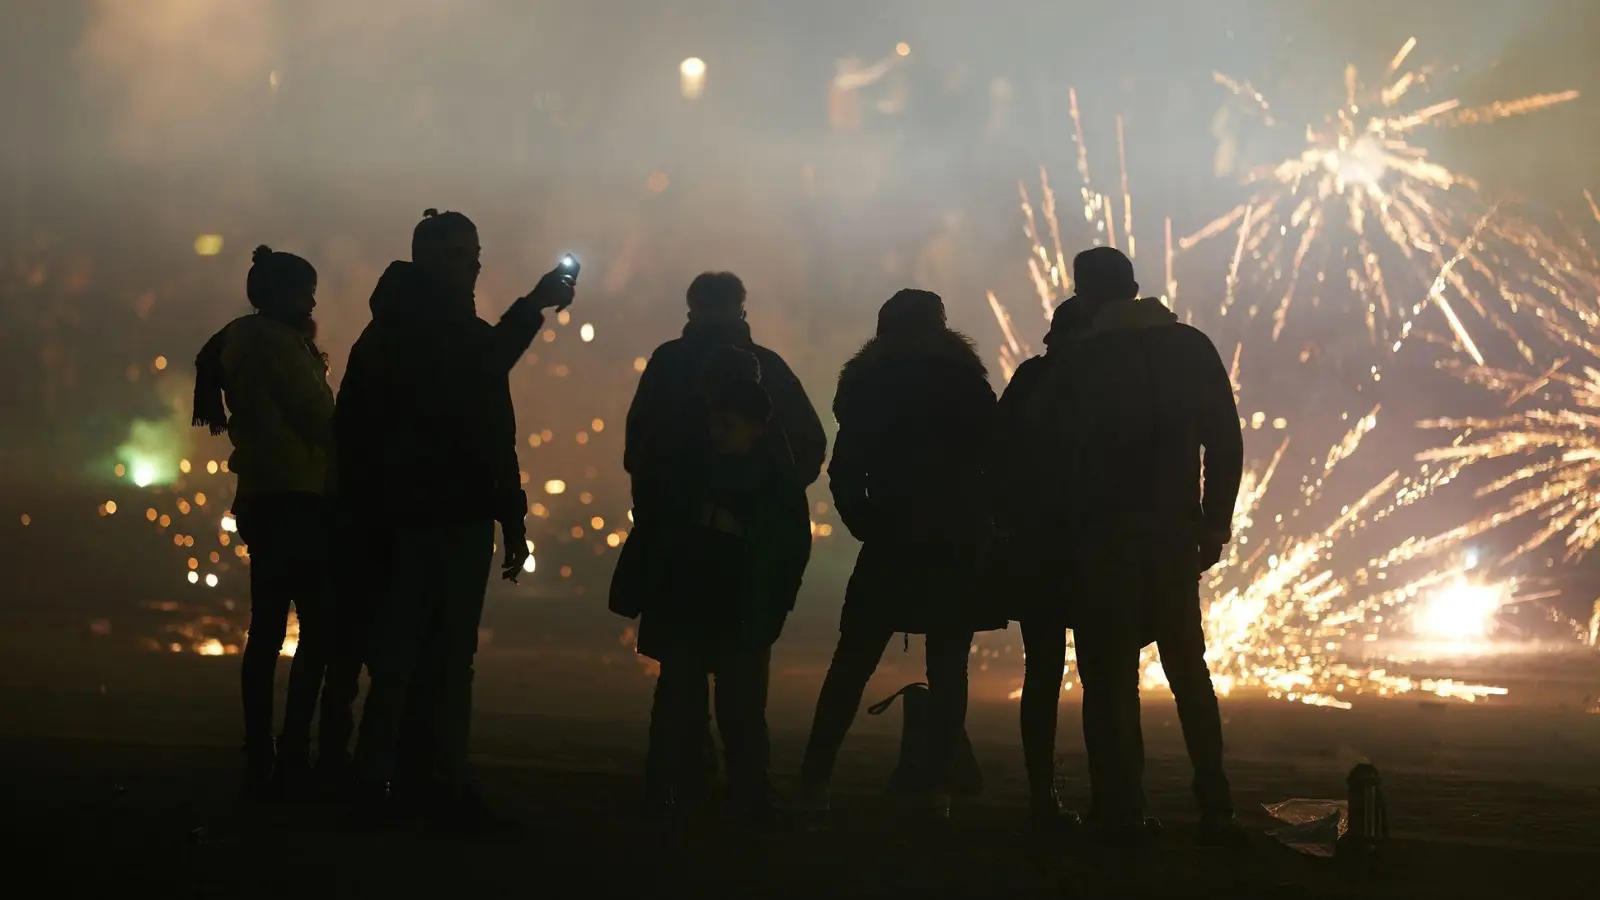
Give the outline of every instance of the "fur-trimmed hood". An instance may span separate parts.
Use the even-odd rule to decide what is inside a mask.
[[[970,337],[950,328],[909,334],[893,334],[871,338],[841,369],[834,405],[836,419],[846,411],[852,397],[871,389],[867,386],[882,376],[916,371],[930,379],[942,377],[973,378],[987,383],[988,373],[974,342]]]

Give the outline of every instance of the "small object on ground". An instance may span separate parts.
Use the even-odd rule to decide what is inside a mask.
[[[1346,802],[1337,800],[1294,798],[1274,804],[1263,804],[1263,810],[1287,826],[1267,832],[1269,836],[1297,851],[1311,856],[1330,858],[1334,855],[1336,843],[1345,830]]]
[[[1352,769],[1347,779],[1349,793],[1348,806],[1348,824],[1343,835],[1337,840],[1336,855],[1366,860],[1377,854],[1389,838],[1388,824],[1381,777],[1377,769],[1369,763],[1360,763]]]

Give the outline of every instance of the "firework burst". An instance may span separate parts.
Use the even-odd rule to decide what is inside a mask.
[[[1464,466],[1504,459],[1517,461],[1515,469],[1477,489],[1478,496],[1498,498],[1497,509],[1480,521],[1485,529],[1531,518],[1539,523],[1531,535],[1511,550],[1501,562],[1507,562],[1558,539],[1564,544],[1566,559],[1578,559],[1600,544],[1600,351],[1588,338],[1594,333],[1592,323],[1587,328],[1551,329],[1564,340],[1564,355],[1541,372],[1529,373],[1488,367],[1443,364],[1468,381],[1486,388],[1504,400],[1502,415],[1428,420],[1418,423],[1424,428],[1456,432],[1450,443],[1419,453],[1419,459]]]
[[[1432,160],[1418,138],[1425,130],[1484,124],[1541,110],[1578,98],[1572,89],[1468,108],[1458,99],[1412,103],[1432,86],[1434,68],[1405,65],[1417,43],[1413,37],[1394,56],[1378,85],[1364,83],[1353,64],[1344,71],[1345,103],[1317,123],[1306,125],[1303,150],[1285,160],[1251,169],[1243,176],[1250,198],[1177,243],[1182,250],[1230,232],[1234,239],[1233,259],[1220,312],[1226,316],[1236,304],[1241,265],[1255,266],[1283,291],[1271,308],[1273,339],[1280,337],[1295,301],[1306,296],[1315,306],[1331,291],[1347,289],[1356,300],[1370,342],[1397,350],[1412,333],[1416,318],[1430,307],[1439,311],[1454,344],[1481,366],[1485,356],[1464,314],[1506,335],[1527,360],[1532,356],[1509,319],[1518,306],[1559,306],[1574,299],[1565,259],[1550,257],[1548,235],[1482,198],[1477,182]],[[1270,128],[1280,125],[1279,113],[1255,87],[1218,73],[1215,78]],[[1506,277],[1509,270],[1526,273],[1520,280]]]
[[[1342,435],[1302,469],[1290,459],[1289,420],[1258,410],[1240,420],[1251,443],[1275,432],[1281,434],[1269,455],[1246,472],[1234,513],[1234,544],[1201,584],[1206,611],[1207,657],[1218,693],[1251,692],[1313,705],[1347,708],[1356,694],[1396,695],[1418,691],[1469,700],[1505,693],[1504,688],[1436,679],[1416,679],[1392,671],[1372,649],[1379,638],[1409,626],[1414,606],[1432,611],[1426,620],[1436,632],[1441,622],[1461,622],[1460,630],[1474,630],[1499,607],[1455,600],[1494,596],[1504,605],[1515,601],[1516,584],[1486,584],[1472,579],[1472,564],[1458,558],[1436,565],[1450,550],[1445,542],[1408,538],[1374,555],[1363,553],[1351,538],[1430,496],[1457,475],[1465,462],[1425,463],[1413,475],[1394,470],[1356,494],[1336,502],[1327,496],[1334,473],[1359,450],[1378,424],[1379,406],[1361,414],[1342,414]],[[1025,234],[1030,243],[1026,267],[1045,321],[1071,292],[1061,221],[1047,172],[1041,169],[1038,207],[1026,186],[1019,186]],[[1115,246],[1120,239],[1133,255],[1131,197],[1124,165],[1119,193],[1101,192],[1091,182],[1076,94],[1071,94],[1083,216],[1088,242]],[[1002,333],[1000,360],[1006,379],[1032,351],[1005,304],[991,290],[986,297]],[[1170,221],[1166,222],[1164,303],[1177,306]],[[1166,684],[1155,648],[1146,648],[1142,680],[1148,688]],[[1242,344],[1233,353],[1231,370],[1237,399]],[[1071,647],[1065,682],[1072,687]]]

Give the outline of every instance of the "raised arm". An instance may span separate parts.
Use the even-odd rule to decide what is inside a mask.
[[[544,310],[552,308],[564,308],[572,303],[574,288],[564,280],[561,272],[557,270],[546,274],[532,292],[514,301],[493,328],[490,349],[491,365],[508,372],[526,351],[545,323]]]

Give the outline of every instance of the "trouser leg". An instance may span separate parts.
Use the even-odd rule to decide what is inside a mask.
[[[716,676],[715,706],[717,722],[726,753],[730,792],[736,802],[749,808],[762,808],[769,802],[770,789],[769,776],[770,749],[766,710],[770,649],[747,648],[735,651],[719,664]]]
[[[1084,624],[1073,631],[1083,691],[1083,726],[1091,787],[1091,819],[1103,824],[1117,826],[1140,822],[1143,814],[1142,779],[1144,756],[1139,711],[1139,644],[1129,628],[1117,623]]]
[[[1031,792],[1044,795],[1054,789],[1058,712],[1066,658],[1066,628],[1054,622],[1024,621],[1021,625],[1025,658],[1025,670],[1020,707],[1021,731],[1025,764]]]
[[[1222,725],[1219,706],[1205,658],[1205,639],[1198,602],[1185,603],[1160,625],[1157,643],[1163,669],[1173,692],[1189,756],[1194,770],[1193,789],[1200,811],[1204,817],[1228,818],[1233,814],[1230,786],[1224,770]]]
[[[860,706],[864,691],[892,636],[892,631],[842,631],[819,697],[801,771],[801,780],[808,785],[825,785],[830,780],[839,750]]]
[[[929,687],[928,789],[947,793],[951,773],[964,730],[968,699],[968,663],[974,633],[968,632],[935,632],[927,635],[925,646],[926,670]]]

